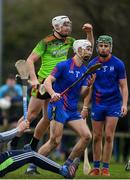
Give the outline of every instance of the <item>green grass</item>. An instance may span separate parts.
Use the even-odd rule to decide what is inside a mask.
[[[38,169],[41,174],[39,175],[33,176],[25,175],[24,173],[26,169],[27,165],[17,170],[7,174],[8,175],[4,176],[4,179],[63,179],[63,177],[54,173],[52,173],[48,171],[40,169]],[[120,179],[118,178],[123,179],[130,179],[130,172],[126,172],[124,168],[125,166],[124,164],[118,163],[119,164],[115,163],[112,163],[110,166],[110,171],[111,175],[110,177],[106,177],[106,179]],[[81,163],[77,172],[75,179],[92,179],[92,177],[91,176],[87,176],[83,174],[83,163]],[[99,176],[94,179],[105,179],[104,177]]]

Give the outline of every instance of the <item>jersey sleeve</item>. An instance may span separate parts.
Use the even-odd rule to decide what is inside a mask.
[[[88,63],[87,68],[88,69],[96,63],[92,60]]]
[[[18,128],[14,128],[14,129],[4,132],[0,133],[0,143],[7,141],[9,141],[16,136],[18,132]]]
[[[123,62],[120,62],[118,65],[118,78],[121,79],[125,79],[126,77],[126,71],[125,66]]]
[[[65,67],[63,61],[62,63],[58,63],[53,70],[52,69],[51,75],[55,77],[56,79],[61,76],[63,72]]]
[[[8,89],[7,85],[3,85],[0,89],[0,98],[3,98],[5,94],[8,90]]]
[[[32,52],[36,53],[37,55],[42,56],[44,54],[46,46],[46,44],[42,39],[36,46],[33,50]]]
[[[89,86],[89,82],[88,84],[89,78],[92,76],[89,75],[87,76],[83,79],[82,86]]]

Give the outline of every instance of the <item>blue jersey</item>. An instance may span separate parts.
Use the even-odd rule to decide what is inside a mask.
[[[2,98],[6,96],[14,97],[15,96],[22,96],[22,89],[21,85],[17,84],[12,87],[10,87],[6,84],[0,87],[0,98]]]
[[[111,58],[104,62],[101,62],[99,57],[97,57],[90,61],[89,65],[87,66],[89,67],[96,63],[102,63],[102,67],[100,69],[96,70],[96,79],[93,86],[92,103],[93,105],[98,104],[107,106],[108,105],[120,104],[122,100],[121,91],[120,93],[119,84],[119,80],[121,79],[125,79],[126,77],[126,73],[124,64],[121,60],[116,57],[112,55]]]
[[[57,79],[56,80],[53,85],[53,88],[55,92],[60,93],[64,91],[67,88],[73,83],[81,77],[87,69],[88,68],[84,65],[82,65],[79,67],[75,65],[73,58],[71,59],[69,59],[66,61],[58,63],[56,67],[53,70],[51,74],[53,76]],[[64,109],[73,111],[77,110],[77,106],[80,94],[81,88],[83,86],[87,86],[87,79],[85,78],[81,80],[81,81],[65,94],[61,100],[64,105]]]

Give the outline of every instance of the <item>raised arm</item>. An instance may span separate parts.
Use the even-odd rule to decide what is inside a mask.
[[[82,29],[86,32],[87,38],[91,43],[93,48],[94,48],[94,41],[93,28],[91,24],[87,23],[83,25]]]

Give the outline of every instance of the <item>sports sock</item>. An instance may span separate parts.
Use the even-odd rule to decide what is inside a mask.
[[[100,168],[100,161],[94,161],[94,168]]]
[[[64,164],[64,165],[68,166],[74,161],[71,159],[67,159]]]
[[[103,162],[103,166],[101,167],[106,168],[108,169],[109,167],[109,163],[107,163]]]
[[[33,137],[30,144],[32,149],[32,150],[36,151],[37,150],[37,146],[39,142],[39,139],[38,139],[34,137]]]

